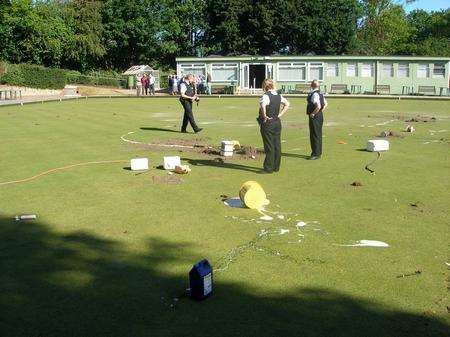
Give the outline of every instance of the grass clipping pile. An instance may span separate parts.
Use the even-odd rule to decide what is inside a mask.
[[[137,147],[143,150],[162,152],[171,149],[179,152],[180,153],[196,153],[210,157],[220,157],[221,161],[224,161],[232,159],[245,160],[259,160],[264,151],[251,146],[241,145],[240,148],[235,150],[232,157],[222,157],[220,153],[220,147],[210,145],[211,139],[207,137],[205,138],[183,139],[172,138],[174,139],[156,140],[151,144],[131,144],[135,150]]]

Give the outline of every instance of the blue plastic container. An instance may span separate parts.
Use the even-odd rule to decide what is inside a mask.
[[[190,293],[191,298],[198,300],[202,300],[205,299],[211,295],[213,288],[213,271],[212,267],[208,261],[204,259],[193,266],[193,267],[189,273]]]

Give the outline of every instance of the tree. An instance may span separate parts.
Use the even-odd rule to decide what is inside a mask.
[[[413,31],[411,38],[411,49],[413,53],[418,55],[439,56],[450,56],[450,9],[431,13],[421,10],[417,10],[408,14],[407,19]]]
[[[383,55],[406,54],[411,52],[409,43],[412,32],[411,28],[407,21],[405,12],[402,6],[397,4],[390,0],[364,0],[361,5],[363,12],[360,22],[360,27],[358,33],[357,44],[355,50],[358,54],[373,55]]]
[[[300,53],[313,52],[322,54],[341,53],[347,51],[352,44],[356,34],[356,23],[358,15],[358,4],[356,0],[330,0],[325,2],[310,0],[299,1],[293,0],[264,0],[260,1],[244,0],[206,0],[206,23],[205,41],[211,52],[227,54],[237,54],[241,53],[254,54],[269,54],[281,52],[290,53]]]
[[[70,34],[70,30],[63,19],[58,6],[52,2],[46,3],[36,2],[29,0],[15,0],[4,3],[0,12],[2,16],[0,32],[3,34],[4,41],[2,43],[4,47],[1,53],[2,57],[12,62],[29,62],[51,66],[59,66],[62,60],[65,42]]]
[[[63,63],[65,67],[72,69],[77,69],[83,71],[94,68],[101,63],[101,58],[105,55],[106,51],[102,43],[102,36],[104,31],[101,14],[102,3],[100,1],[78,0],[74,0],[62,4],[61,8],[64,20],[70,29],[70,34],[67,38],[64,53],[64,58]]]

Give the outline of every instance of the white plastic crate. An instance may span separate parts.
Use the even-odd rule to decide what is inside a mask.
[[[388,151],[389,149],[389,141],[382,139],[377,139],[375,140],[369,140],[367,143],[367,151],[372,152]]]
[[[132,172],[133,171],[149,170],[149,165],[148,158],[133,158],[135,159],[131,159],[130,164]]]

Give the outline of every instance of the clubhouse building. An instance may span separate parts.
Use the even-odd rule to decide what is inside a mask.
[[[190,73],[206,76],[210,73],[213,89],[237,93],[256,93],[261,91],[261,85],[264,78],[273,78],[277,83],[277,87],[285,93],[304,93],[308,91],[309,82],[314,79],[318,79],[321,83],[323,91],[330,93],[377,94],[408,95],[414,94],[421,95],[448,95],[450,83],[450,57],[379,56],[246,56],[211,56],[202,58],[194,57],[180,57],[176,59],[178,76]]]

